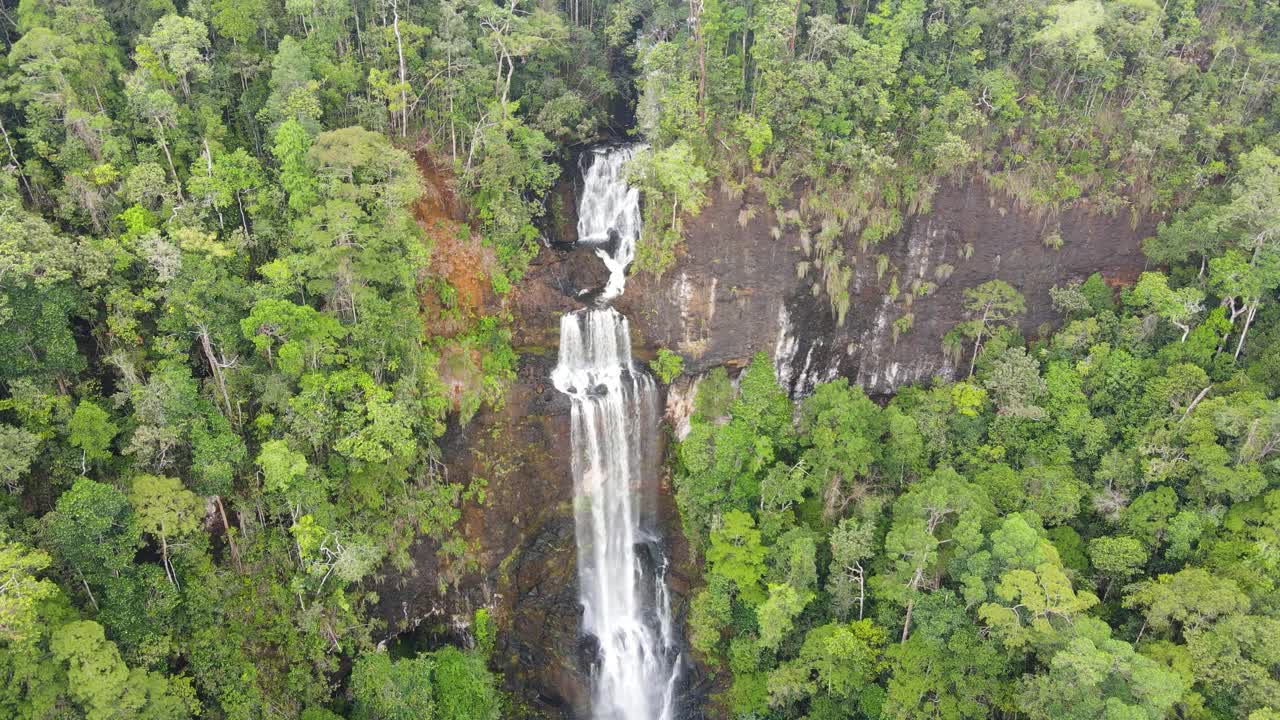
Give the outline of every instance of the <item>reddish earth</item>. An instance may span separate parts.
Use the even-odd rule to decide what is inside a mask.
[[[481,238],[466,222],[455,188],[455,178],[447,162],[434,156],[428,148],[420,148],[414,155],[422,180],[423,194],[414,206],[415,216],[426,237],[430,251],[430,261],[422,273],[419,297],[423,320],[429,337],[452,338],[470,329],[478,318],[485,314],[494,301],[489,277],[497,262],[493,251],[483,245]],[[455,411],[460,410],[465,396],[477,390],[482,377],[480,352],[468,343],[440,343],[440,376],[447,389]],[[453,296],[448,304],[442,299],[442,292]],[[443,278],[447,287],[440,287],[436,278]]]
[[[435,277],[443,277],[456,293],[457,320],[451,319],[434,288],[424,288],[421,299],[431,334],[451,336],[483,307],[490,299],[490,272],[496,262],[492,250],[483,246],[481,239],[464,221],[454,186],[455,178],[447,164],[436,160],[428,149],[421,149],[414,155],[423,181],[424,193],[414,207],[415,216],[430,242],[431,256],[426,274]]]

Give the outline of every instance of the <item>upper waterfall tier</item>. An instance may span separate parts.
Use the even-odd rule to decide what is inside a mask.
[[[583,163],[589,160],[590,164],[583,168],[583,187],[578,213],[578,238],[580,243],[596,245],[596,251],[611,275],[599,301],[606,302],[622,294],[625,288],[626,270],[634,259],[642,224],[638,189],[629,186],[626,181],[625,166],[643,146],[637,145],[622,145],[594,149],[583,155]]]

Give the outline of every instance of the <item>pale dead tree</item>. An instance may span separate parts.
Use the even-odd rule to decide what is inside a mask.
[[[401,102],[401,136],[405,137],[407,133],[409,106],[407,99],[407,89],[408,85],[405,59],[401,34],[399,25],[398,0],[392,0],[393,31],[396,42]]]
[[[496,65],[495,93],[499,95],[504,109],[508,102],[510,88],[515,66],[515,58],[511,41],[515,24],[517,20],[517,11],[519,0],[507,0],[506,5],[498,7],[481,18],[481,27],[488,32],[493,43],[493,49]]]
[[[26,193],[29,199],[34,199],[34,195],[25,175],[22,171],[22,166],[16,155],[16,153],[9,134],[3,122],[3,118],[0,118],[0,134],[3,138],[6,146],[11,165],[15,174],[18,178]]]
[[[233,411],[223,370],[232,369],[238,365],[238,357],[234,356],[228,358],[225,353],[216,353],[213,344],[208,326],[200,322],[195,329],[204,355],[222,399],[228,421],[238,424]]]
[[[569,39],[567,29],[558,16],[535,7],[531,12],[520,10],[520,0],[507,0],[504,5],[487,6],[481,10],[480,26],[489,36],[496,65],[495,76],[495,94],[501,102],[502,113],[506,113],[516,63],[528,57],[544,46]]]
[[[700,118],[705,121],[706,71],[706,43],[701,20],[704,7],[704,0],[688,0],[689,8],[689,17],[688,22],[694,36],[698,60],[698,102]]]

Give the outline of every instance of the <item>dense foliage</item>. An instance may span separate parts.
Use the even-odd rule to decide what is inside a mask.
[[[1073,205],[1133,214],[1184,207],[1238,171],[1238,157],[1260,143],[1274,142],[1280,116],[1276,111],[1280,73],[1280,10],[1270,1],[1233,3],[1174,0],[976,2],[971,0],[813,0],[701,0],[650,9],[649,0],[626,0],[621,7],[644,17],[638,125],[654,151],[638,179],[645,191],[647,235],[639,264],[659,271],[670,264],[680,231],[679,208],[697,209],[705,200],[708,176],[731,195],[760,190],[778,210],[777,229],[792,228],[801,236],[805,271],[842,321],[850,306],[850,235],[865,249],[894,234],[909,214],[928,210],[935,191],[947,178],[982,179],[1043,215],[1042,241],[1060,247],[1059,212]]]
[[[692,601],[688,627],[695,650],[728,677],[718,701],[725,715],[743,718],[1231,718],[1263,720],[1280,708],[1280,572],[1274,547],[1280,527],[1280,378],[1274,365],[1280,310],[1273,302],[1257,313],[1261,329],[1235,358],[1248,326],[1240,302],[1209,275],[1175,290],[1163,273],[1146,273],[1116,301],[1099,278],[1053,292],[1065,324],[1051,337],[1028,344],[1009,326],[988,327],[968,379],[903,389],[882,406],[839,378],[793,406],[777,384],[768,358],[758,355],[734,387],[722,370],[701,381],[689,432],[675,454],[677,498],[687,534],[704,558],[705,584]],[[1206,293],[1224,304],[1204,313]]]
[[[466,421],[485,402],[499,402],[515,368],[505,298],[535,252],[542,195],[558,175],[557,148],[595,136],[617,91],[591,17],[518,3],[265,0],[25,0],[0,4],[0,461],[6,491],[0,499],[0,716],[8,718],[327,718],[495,718],[502,706],[482,648],[443,648],[395,659],[374,644],[395,630],[376,611],[380,590],[415,572],[409,548],[420,539],[437,550],[440,594],[470,569],[469,547],[455,527],[464,500],[484,501],[483,480],[445,478],[436,442],[451,411]],[[456,642],[492,647],[492,626],[453,631]],[[461,269],[447,254],[460,249],[479,259]]]
[[[483,720],[519,716],[488,666],[496,628],[484,609],[418,647],[379,647],[390,632],[378,595],[415,572],[410,551],[434,552],[441,596],[474,567],[458,525],[463,502],[484,503],[484,480],[445,477],[437,438],[502,397],[514,374],[510,301],[537,251],[549,194],[576,146],[625,131],[649,143],[628,171],[643,193],[646,229],[636,265],[660,273],[676,260],[685,222],[722,192],[760,194],[809,256],[804,268],[842,321],[850,306],[851,252],[891,236],[949,178],[979,179],[1040,211],[1047,246],[1062,244],[1055,221],[1064,208],[1171,213],[1145,248],[1155,267],[1119,297],[1099,278],[1053,291],[1063,329],[1028,346],[1012,329],[1026,305],[1012,284],[992,280],[965,293],[965,319],[944,341],[968,379],[908,389],[881,405],[839,381],[793,407],[760,358],[733,384],[723,370],[701,379],[690,435],[677,447],[677,490],[684,526],[707,571],[688,615],[693,648],[726,679],[718,708],[745,717],[1274,718],[1280,699],[1279,539],[1280,319],[1272,301],[1280,285],[1280,11],[1274,1],[672,0],[425,0],[12,0],[0,3],[0,675],[0,718]],[[683,374],[683,358],[663,349],[650,366],[665,384]]]

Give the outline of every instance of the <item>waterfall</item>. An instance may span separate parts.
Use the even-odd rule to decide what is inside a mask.
[[[609,280],[600,298],[600,302],[607,302],[622,294],[625,288],[626,270],[634,258],[636,241],[639,237],[641,225],[638,189],[628,186],[623,175],[625,165],[642,146],[623,145],[595,149],[581,156],[581,162],[591,161],[582,171],[584,184],[579,206],[577,230],[579,243],[596,246],[596,252],[610,272]]]
[[[561,317],[559,359],[551,377],[555,387],[571,397],[572,470],[575,483],[574,505],[583,632],[598,639],[598,663],[593,672],[593,715],[598,720],[674,720],[675,690],[680,665],[665,578],[667,561],[656,533],[644,525],[654,500],[655,456],[658,417],[656,387],[651,377],[632,362],[628,320],[605,303],[622,292],[640,228],[637,192],[622,180],[622,166],[634,153],[634,145],[592,150],[592,164],[583,170],[584,184],[579,211],[579,241],[593,245],[611,272],[607,287],[593,306]]]

